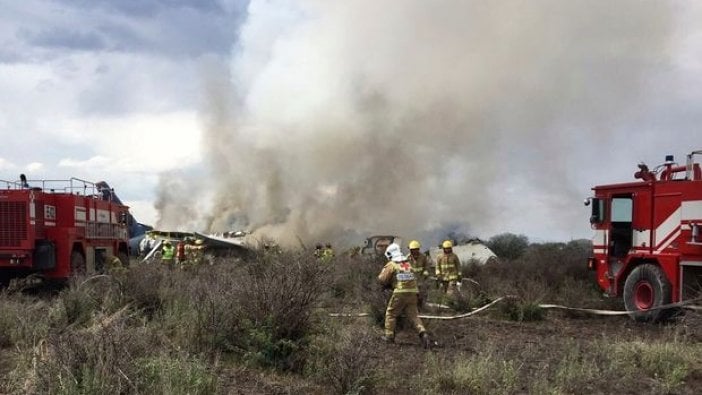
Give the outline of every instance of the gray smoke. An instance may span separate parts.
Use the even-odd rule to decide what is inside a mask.
[[[348,242],[362,233],[392,233],[436,239],[447,229],[473,233],[512,231],[509,224],[532,220],[549,221],[544,212],[559,218],[555,228],[583,222],[578,204],[583,196],[569,152],[579,147],[605,144],[619,117],[645,97],[647,83],[667,62],[672,22],[670,5],[662,1],[428,1],[422,0],[388,1],[252,1],[229,68],[208,68],[204,110],[206,156],[215,185],[206,226],[209,231],[249,229],[289,244],[298,240]]]

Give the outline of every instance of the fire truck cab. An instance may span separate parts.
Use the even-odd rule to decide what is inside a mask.
[[[119,258],[126,267],[128,263],[128,235],[127,231],[128,207],[113,201],[110,194],[103,191],[94,183],[75,178],[67,180],[28,180],[22,175],[19,181],[0,181],[0,281],[7,282],[12,278],[35,273],[49,280],[65,280],[76,274],[89,274],[103,272],[107,257],[114,255]]]
[[[702,151],[695,151],[687,155],[687,163],[679,167],[671,156],[667,156],[665,163],[650,171],[645,164],[640,164],[634,182],[597,186],[593,188],[594,196],[586,199],[586,205],[592,205],[590,223],[595,231],[592,256],[588,261],[588,267],[595,271],[598,285],[608,296],[623,297],[625,306],[631,317],[639,321],[655,321],[667,318],[676,310],[658,308],[665,305],[699,297],[702,278],[702,176],[699,163],[693,161]]]

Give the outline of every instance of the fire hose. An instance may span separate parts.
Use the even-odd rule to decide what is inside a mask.
[[[420,314],[418,318],[433,320],[453,320],[465,318],[472,316],[484,311],[505,300],[514,300],[519,298],[511,295],[507,295],[498,298],[470,312],[451,316],[444,316]],[[570,307],[556,304],[539,304],[538,307],[544,309],[556,309],[581,312],[594,315],[607,316],[618,316],[631,314],[627,311],[594,309]],[[675,308],[683,308],[696,311],[702,311],[702,306],[697,306],[692,304],[702,301],[701,297],[680,302],[663,305],[645,310],[640,310],[640,312],[654,311],[657,310]],[[368,313],[345,314],[346,313],[332,313],[328,316],[335,317],[365,317],[369,315]]]

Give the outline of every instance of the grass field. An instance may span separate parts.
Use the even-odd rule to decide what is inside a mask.
[[[62,289],[33,292],[0,291],[0,393],[71,394],[212,394],[382,394],[386,393],[451,394],[642,394],[698,394],[702,384],[702,317],[693,311],[662,324],[639,324],[626,317],[603,317],[538,309],[538,304],[547,302],[583,307],[622,309],[619,301],[602,298],[585,266],[587,245],[576,243],[531,245],[516,259],[488,266],[466,268],[463,274],[476,282],[465,281],[461,298],[443,301],[429,283],[431,301],[446,303],[456,310],[423,310],[427,314],[450,314],[467,311],[506,294],[516,298],[470,318],[450,321],[424,320],[437,345],[429,352],[421,348],[416,334],[409,329],[400,331],[394,346],[381,342],[384,295],[375,280],[383,261],[340,256],[326,266],[304,251],[262,252],[249,261],[222,258],[208,266],[189,271],[169,271],[155,265],[134,266],[124,275],[77,279]],[[329,313],[363,313],[368,317],[331,317]]]

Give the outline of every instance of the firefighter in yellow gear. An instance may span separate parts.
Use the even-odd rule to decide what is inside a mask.
[[[118,275],[122,274],[126,272],[126,268],[125,268],[123,263],[117,256],[113,255],[108,255],[105,261],[107,270],[107,274],[114,275]]]
[[[429,263],[426,255],[420,252],[421,244],[415,240],[409,242],[408,246],[410,253],[407,257],[417,278],[419,291],[418,296],[418,307],[422,308],[427,299],[428,290],[427,287],[426,280],[429,275]]]
[[[453,244],[450,240],[446,240],[442,244],[443,253],[437,258],[435,272],[440,287],[445,294],[452,294],[456,292],[457,284],[461,278],[461,266],[459,258],[452,250]]]
[[[410,254],[408,259],[412,265],[414,273],[421,276],[426,277],[429,275],[429,264],[426,255],[420,252],[421,245],[418,241],[414,240],[408,244]]]
[[[331,243],[327,243],[322,251],[322,252],[321,256],[323,261],[331,261],[333,257],[334,259],[335,254],[333,249]]]
[[[184,258],[181,263],[180,270],[188,270],[193,264],[193,259],[195,248],[195,238],[186,237],[184,241],[184,249],[183,247]]]
[[[172,269],[174,266],[175,248],[172,244],[170,240],[165,240],[162,247],[161,256],[162,264],[166,265],[168,268]]]
[[[406,316],[412,323],[418,333],[424,347],[429,349],[430,343],[429,338],[425,328],[418,316],[417,299],[418,290],[416,276],[412,269],[412,266],[405,256],[403,256],[399,245],[392,243],[386,248],[385,255],[389,260],[380,273],[377,279],[385,286],[391,285],[393,289],[393,293],[388,303],[385,315],[385,333],[384,340],[390,343],[394,342],[397,317],[404,312]]]
[[[322,259],[324,250],[322,245],[321,243],[317,243],[315,247],[314,254],[315,258],[320,259]]]
[[[189,248],[190,253],[188,257],[188,262],[190,266],[197,266],[201,265],[204,261],[204,243],[202,239],[196,239],[190,249]]]

